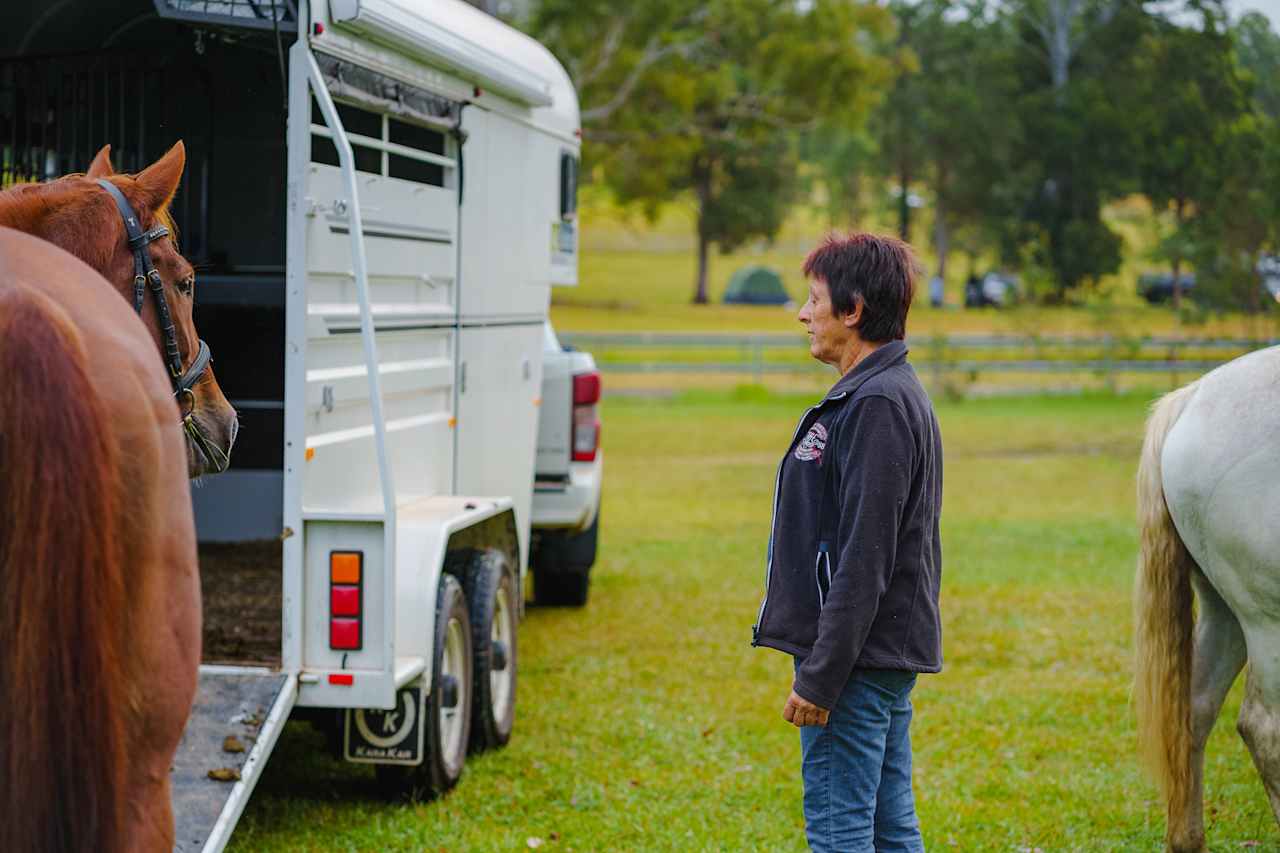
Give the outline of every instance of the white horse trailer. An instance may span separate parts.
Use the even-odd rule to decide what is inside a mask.
[[[378,782],[397,795],[437,792],[456,782],[469,749],[503,744],[513,723],[516,662],[515,626],[523,607],[545,322],[552,284],[576,284],[577,238],[573,217],[579,143],[577,98],[567,74],[542,45],[457,0],[61,0],[50,4],[10,4],[0,16],[0,144],[4,144],[3,181],[42,179],[85,167],[100,144],[111,143],[117,169],[133,172],[182,137],[190,159],[173,211],[183,232],[183,250],[198,266],[196,323],[217,354],[217,377],[245,423],[229,472],[197,485],[193,493],[200,536],[206,631],[198,701],[173,771],[178,850],[218,850],[225,845],[286,719],[304,716],[324,727],[344,759],[376,764]]]

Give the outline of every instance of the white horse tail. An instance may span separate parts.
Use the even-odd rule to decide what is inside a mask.
[[[1140,751],[1166,798],[1169,814],[1169,826],[1182,826],[1181,812],[1186,809],[1191,778],[1190,759],[1192,741],[1190,707],[1193,624],[1191,573],[1197,567],[1174,525],[1163,493],[1161,459],[1167,436],[1196,389],[1198,381],[1163,396],[1153,407],[1148,419],[1137,477],[1137,504],[1140,533],[1140,551],[1134,594],[1135,636],[1135,700]]]

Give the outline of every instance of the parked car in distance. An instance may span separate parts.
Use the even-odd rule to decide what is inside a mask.
[[[1138,279],[1137,293],[1152,304],[1158,304],[1172,300],[1173,295],[1173,275],[1169,273],[1141,274]],[[1184,272],[1179,275],[1179,287],[1182,295],[1194,295],[1196,280],[1195,274]]]
[[[599,409],[601,381],[592,355],[562,346],[549,322],[545,324],[543,363],[542,400],[539,417],[534,490],[531,517],[532,526],[530,560],[536,601],[541,604],[581,606],[587,602],[592,567],[597,555],[603,463]]]
[[[970,275],[966,282],[964,292],[964,304],[966,308],[983,307],[1007,307],[1017,302],[1021,295],[1021,286],[1016,276],[993,271],[981,277]]]

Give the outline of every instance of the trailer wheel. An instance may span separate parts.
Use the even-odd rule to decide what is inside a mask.
[[[467,602],[461,586],[453,575],[443,574],[438,589],[434,644],[433,677],[426,710],[425,754],[421,766],[376,765],[376,774],[380,786],[388,797],[415,800],[428,799],[445,793],[457,783],[463,771],[467,752],[473,705],[473,662],[472,639]]]
[[[468,568],[467,584],[475,660],[474,712],[471,733],[471,747],[476,751],[503,746],[509,741],[513,729],[516,696],[518,600],[515,572],[506,554],[496,550],[476,551]]]

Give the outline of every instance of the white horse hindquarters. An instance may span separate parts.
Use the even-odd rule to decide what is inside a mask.
[[[1249,687],[1238,725],[1266,786],[1273,810],[1280,821],[1280,527],[1272,518],[1280,492],[1280,350],[1273,348],[1248,355],[1207,375],[1166,439],[1162,461],[1164,495],[1172,519],[1208,584],[1196,584],[1200,607],[1193,659],[1192,720],[1195,734],[1197,793],[1204,740],[1244,659],[1241,634],[1250,665]]]
[[[1275,514],[1280,505],[1280,347],[1247,355],[1205,376],[1166,438],[1161,465],[1164,494],[1171,517],[1189,552],[1247,632],[1280,629],[1280,521]]]

